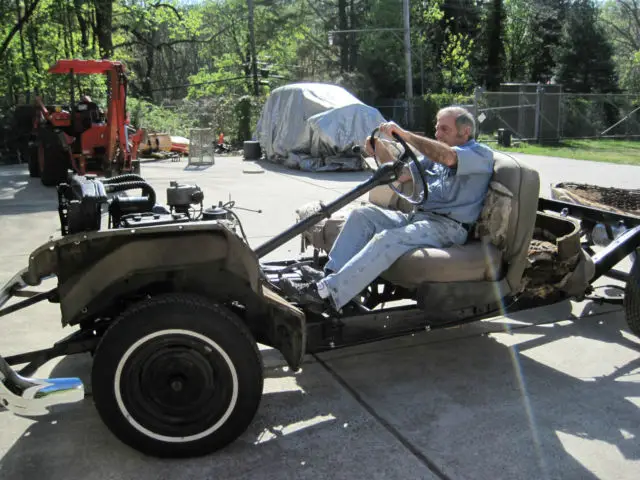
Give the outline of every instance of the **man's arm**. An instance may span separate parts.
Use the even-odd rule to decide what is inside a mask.
[[[454,149],[443,143],[425,137],[419,136],[403,129],[393,122],[389,122],[380,126],[380,131],[385,134],[391,136],[396,132],[404,141],[413,146],[425,156],[433,161],[444,165],[450,168],[455,168],[457,165],[457,154]]]
[[[408,143],[412,145],[425,156],[433,161],[444,165],[450,168],[455,168],[457,165],[457,154],[454,149],[443,143],[405,131],[405,136],[401,137]]]

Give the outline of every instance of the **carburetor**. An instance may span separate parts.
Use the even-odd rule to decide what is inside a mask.
[[[167,204],[173,213],[174,212],[188,214],[192,205],[199,205],[202,209],[202,203],[204,199],[204,195],[201,189],[196,185],[182,185],[175,181],[171,181],[170,185],[167,189]]]

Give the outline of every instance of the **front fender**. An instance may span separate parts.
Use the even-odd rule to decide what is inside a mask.
[[[30,257],[28,270],[23,277],[26,283],[37,286],[43,278],[53,275],[58,276],[58,292],[63,325],[78,323],[79,319],[96,314],[88,309],[93,305],[105,302],[99,296],[115,285],[141,275],[153,281],[154,274],[158,278],[164,278],[165,274],[182,270],[216,268],[230,271],[256,293],[260,292],[258,259],[250,248],[231,231],[216,221],[137,228],[79,233],[48,242],[35,251]]]
[[[248,314],[247,323],[259,342],[278,349],[293,369],[298,367],[305,352],[306,334],[304,314],[261,284],[260,267],[257,256],[241,238],[218,222],[212,221],[127,229],[120,229],[73,234],[48,242],[33,252],[30,257],[28,269],[22,273],[22,280],[29,285],[38,285],[44,278],[56,275],[58,279],[58,294],[63,326],[78,324],[85,319],[100,318],[107,311],[117,314],[119,300],[152,284],[167,284],[178,290],[198,293],[218,301],[222,295],[227,300],[246,302]]]

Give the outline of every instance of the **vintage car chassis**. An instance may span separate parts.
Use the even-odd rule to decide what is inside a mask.
[[[422,309],[419,302],[406,306],[372,309],[354,302],[335,314],[315,313],[291,304],[285,297],[280,297],[285,309],[297,310],[302,331],[288,330],[286,334],[301,333],[293,353],[281,350],[291,366],[296,369],[304,354],[310,354],[441,328],[445,328],[564,300],[569,297],[555,296],[540,300],[537,304],[519,301],[517,297],[504,298],[494,304],[471,308],[444,319],[430,319],[428,309]],[[46,415],[52,406],[80,401],[84,398],[84,384],[77,378],[31,378],[37,369],[53,358],[80,353],[94,353],[110,323],[98,321],[87,328],[81,328],[48,348],[0,358],[0,404],[19,415],[31,416]],[[634,256],[634,272],[638,266],[637,252],[640,246],[640,217],[616,213],[592,207],[539,197],[537,208],[539,212],[549,212],[578,221],[583,232],[590,232],[595,224],[613,225],[624,224],[626,230],[597,252],[593,252],[590,237],[586,234],[582,248],[590,257],[595,269],[588,286],[577,298],[582,299],[594,292],[592,284],[604,275],[623,282],[635,282],[639,279],[613,268],[628,255]],[[370,178],[253,251],[255,262],[377,186],[387,184],[398,179],[398,165],[388,165],[378,169]],[[29,290],[29,285],[38,285],[27,267],[11,279],[0,291],[0,318],[46,300],[58,304],[60,294],[57,287],[44,292]],[[259,264],[259,277],[266,290],[278,292],[278,278],[292,273],[301,262],[311,262],[318,258],[275,262],[263,262]],[[384,281],[377,279],[372,286],[374,304],[413,298],[401,288],[387,288]],[[157,227],[160,231],[183,232],[186,236],[189,230],[211,228],[211,224],[190,227],[179,225],[168,225]],[[602,297],[601,301],[621,304],[625,299]],[[5,306],[11,298],[23,298],[11,305]],[[108,237],[112,232],[101,232],[102,238]],[[277,324],[278,328],[289,328],[284,324]],[[219,230],[225,230],[220,226],[214,226]],[[23,366],[18,370],[13,369],[19,365]]]
[[[506,314],[540,305],[523,304],[513,301],[488,306],[486,310],[470,312],[463,319],[432,323],[425,311],[413,305],[369,310],[361,306],[344,310],[340,316],[330,317],[307,312],[306,331],[306,353],[313,353],[367,343],[427,330],[442,328],[478,321],[500,314]],[[83,384],[77,379],[35,379],[29,378],[41,365],[56,357],[94,351],[101,336],[81,329],[56,343],[52,347],[0,358],[0,402],[17,413],[21,412],[27,415],[46,414],[50,405],[78,401],[84,397]],[[629,281],[629,274],[613,268],[629,254],[635,256],[640,244],[640,218],[540,197],[538,205],[539,211],[551,211],[580,220],[584,229],[588,230],[597,223],[612,224],[623,222],[629,229],[596,254],[588,243],[583,246],[595,263],[595,271],[591,283],[604,276],[624,282]],[[13,297],[20,297],[24,299],[0,310],[0,318],[46,300],[56,302],[57,288],[42,292],[29,290],[21,278],[25,271],[21,271],[4,286],[0,293],[0,306],[4,305]],[[284,275],[294,266],[312,259],[274,262],[266,262],[262,265],[267,278]],[[291,229],[273,243],[265,244],[262,252],[271,251],[306,229],[311,222],[307,219]],[[407,298],[401,290],[385,296],[384,282],[378,281],[383,291],[379,300],[383,302]],[[622,304],[624,300],[619,297],[610,298],[602,297],[603,302]],[[547,303],[555,303],[565,299],[555,297]],[[24,365],[18,372],[13,369],[13,365]],[[334,205],[327,205],[327,211],[336,209]],[[359,190],[352,195],[360,196]]]

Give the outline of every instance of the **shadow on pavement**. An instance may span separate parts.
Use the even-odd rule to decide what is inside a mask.
[[[0,461],[0,478],[53,478],[75,479],[128,478],[151,479],[255,478],[266,479],[297,478],[330,478],[338,467],[343,472],[351,472],[348,478],[357,478],[359,472],[371,479],[381,469],[369,460],[387,454],[399,457],[404,453],[402,448],[379,426],[340,388],[333,383],[329,374],[317,362],[305,363],[303,373],[294,374],[280,366],[265,369],[265,387],[259,411],[250,427],[240,438],[223,450],[204,457],[180,460],[165,460],[145,456],[123,444],[112,435],[101,421],[88,395],[82,403],[72,406],[59,407],[56,413],[31,424]],[[90,360],[88,355],[64,358],[51,373],[57,376],[80,376],[85,382],[90,374]],[[382,470],[388,473],[387,478],[402,478],[407,471],[412,478],[424,477],[425,467],[412,458],[400,459]],[[12,414],[0,411],[0,422],[6,422],[3,417]],[[357,443],[362,440],[367,442],[366,449]]]
[[[205,171],[211,168],[215,167],[215,165],[208,165],[210,164],[202,165],[193,164],[191,165],[187,164],[183,169],[185,171],[189,171],[196,172]]]
[[[57,210],[57,190],[53,187],[45,187],[41,182],[39,178],[33,178],[29,176],[26,166],[19,166],[15,165],[10,168],[5,168],[0,170],[0,214],[7,214],[12,215],[26,213],[32,213],[52,211]]]
[[[640,426],[635,398],[639,398],[640,343],[626,332],[619,314],[567,320],[510,330],[513,325],[497,322],[493,333],[425,343],[429,333],[406,339],[405,344],[388,347],[386,342],[366,353],[352,354],[344,349],[338,356],[316,362],[311,356],[298,374],[280,366],[266,368],[265,390],[259,412],[247,432],[227,448],[209,456],[186,460],[163,460],[146,457],[120,443],[102,424],[88,396],[84,402],[29,425],[0,461],[0,475],[4,478],[48,478],[85,479],[90,471],[92,478],[226,478],[432,478],[425,464],[398,440],[405,440],[450,478],[572,478],[589,479],[616,472],[625,478],[619,462],[640,460]],[[79,376],[87,382],[90,369],[89,355],[64,358],[51,373],[57,376]],[[611,465],[612,451],[617,451],[620,460]],[[587,304],[587,309],[598,313],[599,307]]]
[[[640,461],[640,424],[637,420],[640,406],[640,341],[628,332],[623,316],[620,312],[588,317],[602,311],[600,306],[588,302],[579,317],[566,316],[567,320],[515,329],[506,324],[501,332],[419,345],[409,344],[353,357],[329,358],[327,364],[380,418],[440,468],[447,477],[456,479],[531,478],[634,478],[634,462]]]

